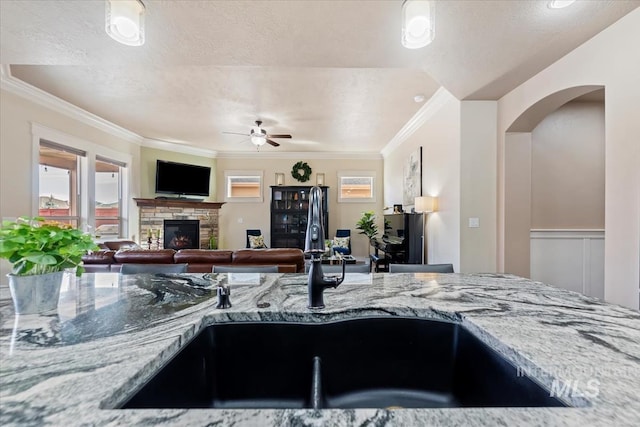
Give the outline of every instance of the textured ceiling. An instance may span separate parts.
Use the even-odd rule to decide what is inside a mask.
[[[2,64],[11,64],[12,75],[147,138],[166,140],[218,151],[239,151],[255,149],[240,136],[222,135],[223,131],[245,132],[257,118],[270,133],[292,133],[292,140],[281,140],[280,151],[380,151],[421,106],[412,100],[417,93],[430,97],[441,85],[460,99],[497,99],[639,5],[640,1],[578,1],[571,7],[559,10],[548,9],[545,1],[437,1],[435,42],[420,50],[406,50],[400,44],[400,1],[168,1],[146,0],[146,44],[136,48],[116,44],[104,32],[104,1],[1,1],[0,5],[0,56]]]

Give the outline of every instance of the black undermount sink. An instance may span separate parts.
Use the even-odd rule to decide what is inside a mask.
[[[567,406],[530,378],[516,375],[516,368],[459,324],[425,319],[386,317],[374,317],[323,323],[238,323],[216,324],[205,329],[120,408],[399,408],[482,407],[512,407]]]

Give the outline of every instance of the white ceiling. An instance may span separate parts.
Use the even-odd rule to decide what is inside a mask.
[[[546,0],[474,1],[437,1],[435,42],[423,49],[409,51],[400,45],[400,0],[358,1],[244,1],[146,0],[146,44],[141,47],[128,47],[111,40],[104,31],[104,1],[0,0],[0,63],[11,64],[11,75],[143,136],[215,151],[247,151],[256,149],[241,136],[223,135],[222,131],[247,132],[255,119],[261,119],[269,133],[292,133],[293,140],[282,139],[280,148],[265,147],[261,150],[296,151],[379,152],[422,106],[412,100],[417,93],[430,97],[442,85],[459,99],[497,99],[638,6],[640,0],[579,0],[568,9],[549,10]]]

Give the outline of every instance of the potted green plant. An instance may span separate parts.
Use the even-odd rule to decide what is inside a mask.
[[[363,212],[362,216],[356,224],[356,229],[360,230],[359,234],[363,234],[366,235],[370,243],[371,241],[378,233],[378,226],[376,223],[376,219],[374,211],[366,211],[368,212]],[[369,245],[368,249],[370,254],[370,244]]]
[[[77,276],[81,275],[84,270],[82,266],[82,256],[90,251],[99,249],[90,236],[66,224],[45,221],[43,217],[32,218],[22,217],[15,221],[4,221],[0,229],[0,257],[8,260],[12,265],[12,273],[8,275],[10,288],[17,314],[25,314],[49,311],[56,308],[64,271],[73,268]]]

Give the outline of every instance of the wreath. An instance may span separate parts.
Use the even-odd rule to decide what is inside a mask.
[[[309,165],[305,162],[299,161],[292,167],[291,174],[293,178],[300,182],[305,182],[309,180],[312,172],[312,170]]]

